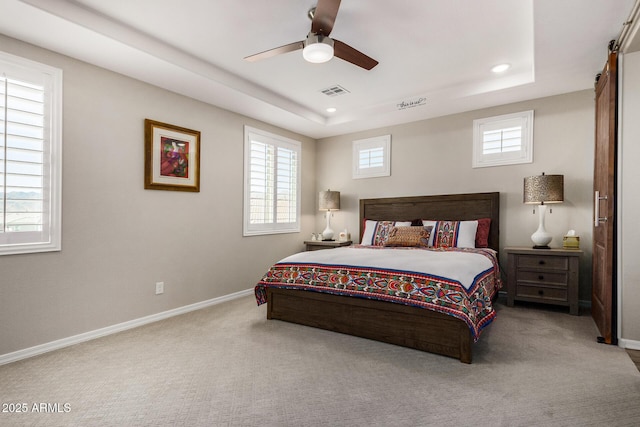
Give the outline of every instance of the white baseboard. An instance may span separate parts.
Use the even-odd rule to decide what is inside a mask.
[[[640,350],[640,341],[635,340],[623,339],[622,338],[618,340],[618,346],[627,349],[636,350]]]
[[[73,345],[130,329],[161,320],[232,300],[252,294],[255,290],[251,288],[242,291],[185,306],[151,315],[80,334],[47,343],[5,354],[0,356],[0,365],[3,365]]]

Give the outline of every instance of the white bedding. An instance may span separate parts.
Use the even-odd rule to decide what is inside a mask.
[[[493,267],[494,263],[491,256],[495,259],[496,252],[490,249],[475,250],[453,249],[448,250],[421,248],[373,248],[358,246],[303,252],[295,254],[283,259],[279,263],[290,263],[335,265],[369,267],[373,269],[389,269],[407,272],[424,273],[457,282],[467,290],[474,284],[475,278]]]

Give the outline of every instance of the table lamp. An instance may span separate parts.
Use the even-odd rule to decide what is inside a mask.
[[[552,235],[545,230],[545,221],[546,205],[554,203],[562,203],[564,196],[564,175],[545,175],[544,172],[539,176],[524,177],[523,203],[528,204],[539,204],[539,225],[537,230],[532,234],[531,238],[534,243],[533,249],[549,249],[548,245],[552,239]]]
[[[334,232],[331,228],[330,223],[331,211],[340,209],[340,192],[336,191],[326,190],[328,191],[321,191],[319,194],[319,211],[326,211],[326,227],[322,234],[323,240],[333,240]]]

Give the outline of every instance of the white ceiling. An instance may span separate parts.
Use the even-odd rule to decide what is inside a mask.
[[[317,0],[1,0],[0,33],[37,45],[314,138],[320,138],[589,88],[606,60],[607,44],[619,34],[635,0],[343,0],[331,35],[381,62],[369,72],[337,58],[325,64],[305,63],[300,50],[253,63],[243,60],[245,56],[304,39],[310,28],[307,12]],[[320,91],[339,84],[350,93],[329,98]],[[489,68],[504,61],[511,64],[509,71],[496,76]],[[326,113],[326,107],[337,107],[336,113]]]

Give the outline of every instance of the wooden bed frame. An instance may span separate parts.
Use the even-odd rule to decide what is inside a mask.
[[[298,290],[281,289],[267,287],[267,318],[287,321],[413,348],[456,358],[465,363],[472,363],[472,335],[465,322],[452,316],[419,308],[394,303]],[[488,246],[498,251],[499,239],[499,192],[485,193],[369,199],[360,199],[360,237],[363,232],[364,219],[379,220],[411,221],[419,219],[446,220],[470,220],[487,217],[492,219]]]

